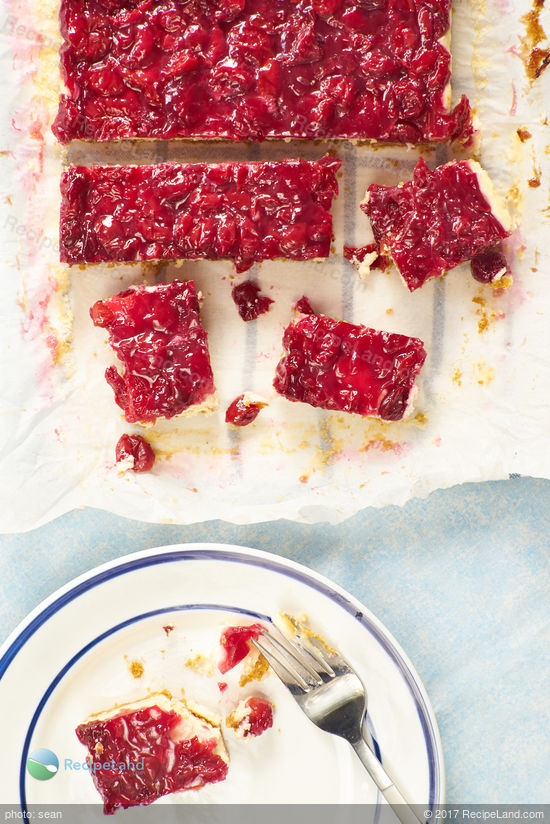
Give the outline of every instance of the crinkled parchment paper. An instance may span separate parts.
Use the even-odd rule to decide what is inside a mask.
[[[511,289],[497,291],[475,283],[465,265],[409,295],[396,272],[374,272],[362,281],[341,255],[341,245],[368,242],[370,229],[358,206],[369,182],[392,184],[410,176],[419,151],[346,144],[265,143],[261,145],[132,142],[111,146],[56,146],[49,128],[59,92],[57,9],[48,4],[8,0],[0,27],[4,112],[0,134],[3,291],[0,303],[2,344],[0,530],[28,530],[74,507],[90,505],[142,520],[184,523],[219,518],[241,523],[286,517],[302,521],[340,520],[369,505],[401,504],[411,497],[460,482],[502,478],[513,472],[548,477],[550,356],[547,331],[550,302],[548,284],[550,215],[548,181],[550,131],[546,117],[550,71],[531,81],[525,69],[533,47],[546,49],[544,10],[532,11],[525,0],[458,0],[453,16],[453,97],[468,93],[481,126],[480,158],[519,224],[507,246],[515,280]],[[243,324],[229,295],[235,272],[229,263],[187,262],[179,265],[60,266],[57,247],[60,170],[67,163],[218,159],[320,158],[328,148],[343,160],[339,196],[335,204],[335,253],[324,263],[266,262],[249,273],[276,302],[269,313],[254,322]],[[125,423],[102,374],[112,358],[104,332],[91,326],[89,305],[131,284],[174,278],[194,279],[204,296],[202,319],[208,331],[221,409],[215,414],[159,423],[145,434],[158,452],[152,474],[121,473],[114,463],[114,446],[121,433],[134,430]],[[275,396],[272,381],[292,303],[304,293],[323,314],[423,338],[428,354],[413,417],[391,424],[313,409]],[[271,400],[253,425],[238,431],[226,427],[223,414],[230,401],[247,389]],[[451,156],[444,147],[423,154],[432,165]]]

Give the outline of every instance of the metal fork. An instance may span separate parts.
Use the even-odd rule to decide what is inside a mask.
[[[308,718],[322,730],[341,737],[350,743],[367,771],[402,824],[419,824],[420,819],[397,787],[365,740],[362,731],[367,705],[367,692],[361,680],[348,663],[338,652],[327,647],[293,617],[282,614],[285,625],[285,635],[274,624],[253,642],[256,648],[265,656],[275,673],[286,686]],[[287,635],[292,632],[292,641]]]

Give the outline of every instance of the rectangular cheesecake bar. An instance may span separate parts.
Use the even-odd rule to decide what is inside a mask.
[[[424,160],[419,158],[412,180],[392,187],[370,185],[361,207],[371,222],[376,246],[371,254],[373,262],[381,255],[390,254],[409,291],[414,291],[430,279],[441,275],[463,262],[478,259],[481,267],[488,252],[492,259],[503,259],[498,247],[502,240],[509,236],[512,226],[511,219],[486,172],[474,160],[452,161],[430,171]],[[493,266],[494,275],[507,271],[505,259],[503,264]],[[472,270],[476,277],[476,265]]]
[[[423,342],[416,338],[376,330],[323,316],[298,314],[284,332],[283,342],[284,354],[277,367],[274,385],[277,392],[289,400],[302,402],[329,410],[353,413],[389,421],[398,421],[410,412],[415,391],[415,380],[426,358]]]
[[[76,734],[79,740],[88,750],[87,764],[94,783],[103,800],[105,814],[113,814],[119,809],[151,804],[159,798],[170,793],[202,788],[206,784],[225,780],[228,768],[228,756],[219,727],[203,716],[195,713],[184,703],[161,693],[153,693],[145,698],[92,716],[77,727]]]
[[[114,365],[107,368],[104,376],[114,391],[116,403],[123,409],[126,420],[131,423],[152,424],[160,417],[166,418],[197,411],[210,411],[217,406],[214,384],[207,343],[207,334],[201,323],[199,313],[199,301],[194,282],[173,281],[172,283],[132,287],[109,299],[97,301],[91,308],[90,313],[94,325],[108,330],[110,344],[122,365],[122,375]]]
[[[328,257],[332,238],[331,203],[338,189],[336,174],[341,161],[327,156],[317,161],[297,160],[184,164],[166,163],[156,165],[71,167],[63,174],[61,182],[60,251],[61,260],[70,264],[81,263],[167,259],[232,259],[238,271],[245,271],[254,263],[268,259],[285,258],[304,260]]]
[[[262,140],[266,138],[363,139],[409,144],[454,140],[471,143],[472,131],[469,102],[464,96],[453,110],[450,106],[450,0],[419,0],[409,3],[398,0],[210,0],[62,0],[60,16],[62,37],[61,70],[67,93],[62,95],[53,131],[62,144],[77,139],[104,141],[128,138]]]

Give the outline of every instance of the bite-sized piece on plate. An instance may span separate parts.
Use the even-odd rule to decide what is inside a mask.
[[[105,376],[114,391],[116,403],[123,409],[126,420],[131,423],[152,424],[159,418],[171,418],[177,415],[211,411],[217,407],[214,384],[207,343],[207,334],[200,321],[199,310],[199,298],[193,281],[184,282],[176,280],[169,284],[143,285],[132,287],[109,299],[97,301],[89,311],[94,325],[108,330],[110,344],[123,366],[122,375],[114,365],[107,368]]]
[[[235,734],[242,739],[251,736],[258,736],[273,726],[273,706],[270,701],[262,697],[254,696],[240,702],[230,715],[226,718],[226,724],[235,730]]]
[[[254,281],[246,281],[237,285],[232,288],[232,297],[237,307],[240,317],[245,321],[253,320],[267,312],[274,300],[264,295],[260,294],[260,287]]]
[[[245,0],[162,0],[61,0],[61,69],[68,93],[62,95],[52,131],[63,144],[75,139],[102,141],[130,138],[210,138],[260,141],[266,138],[354,138],[410,144],[456,139],[464,143],[472,142],[472,128],[469,103],[464,95],[456,107],[451,109],[450,0],[417,0],[412,4],[397,0]]]
[[[295,160],[183,164],[177,163],[137,166],[70,167],[61,177],[60,259],[68,264],[165,259],[232,259],[238,271],[245,271],[254,263],[269,259],[286,258],[299,261],[329,256],[332,236],[331,203],[339,188],[335,177],[341,161],[328,156],[317,161]]]
[[[297,315],[285,331],[283,339],[284,354],[277,367],[274,386],[281,395],[292,401],[299,401],[324,409],[375,417],[388,421],[398,421],[410,413],[416,389],[415,380],[427,356],[422,341],[408,336],[380,331],[323,316]]]
[[[229,406],[226,411],[225,422],[238,427],[246,426],[254,421],[262,408],[268,405],[268,401],[253,393],[246,392],[237,397]]]
[[[251,651],[251,647],[250,643],[251,639],[256,639],[264,632],[264,628],[259,624],[255,623],[250,625],[227,626],[221,633],[220,642],[222,649],[222,657],[218,665],[220,671],[223,675],[247,657]]]
[[[87,764],[94,783],[103,800],[105,814],[114,814],[118,809],[150,804],[159,798],[170,793],[202,788],[206,784],[222,781],[226,778],[229,760],[219,726],[215,721],[206,718],[202,707],[196,713],[185,703],[162,693],[152,693],[145,698],[93,715],[76,728],[78,740],[88,748]]]
[[[123,434],[118,441],[115,448],[116,462],[135,472],[146,472],[151,470],[155,461],[155,452],[149,443],[140,435],[132,434]]]
[[[420,287],[428,280],[441,275],[458,265],[495,246],[510,234],[512,227],[510,215],[487,174],[474,160],[452,161],[431,171],[421,157],[416,166],[412,180],[395,186],[370,185],[361,207],[371,222],[376,245],[371,255],[390,254],[410,292]]]

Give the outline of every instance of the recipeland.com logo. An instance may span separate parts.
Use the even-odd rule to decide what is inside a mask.
[[[55,753],[48,749],[42,748],[36,750],[30,754],[27,760],[27,772],[34,778],[41,781],[52,779],[57,774],[59,767],[59,761]]]
[[[65,757],[61,768],[65,771],[75,772],[88,771],[95,773],[101,771],[123,772],[130,771],[138,772],[144,769],[144,760],[132,762],[120,762],[111,761],[91,763],[87,761],[80,761]],[[45,748],[41,748],[32,752],[27,759],[27,770],[30,775],[37,780],[44,781],[53,778],[60,769],[60,761],[54,752]]]

